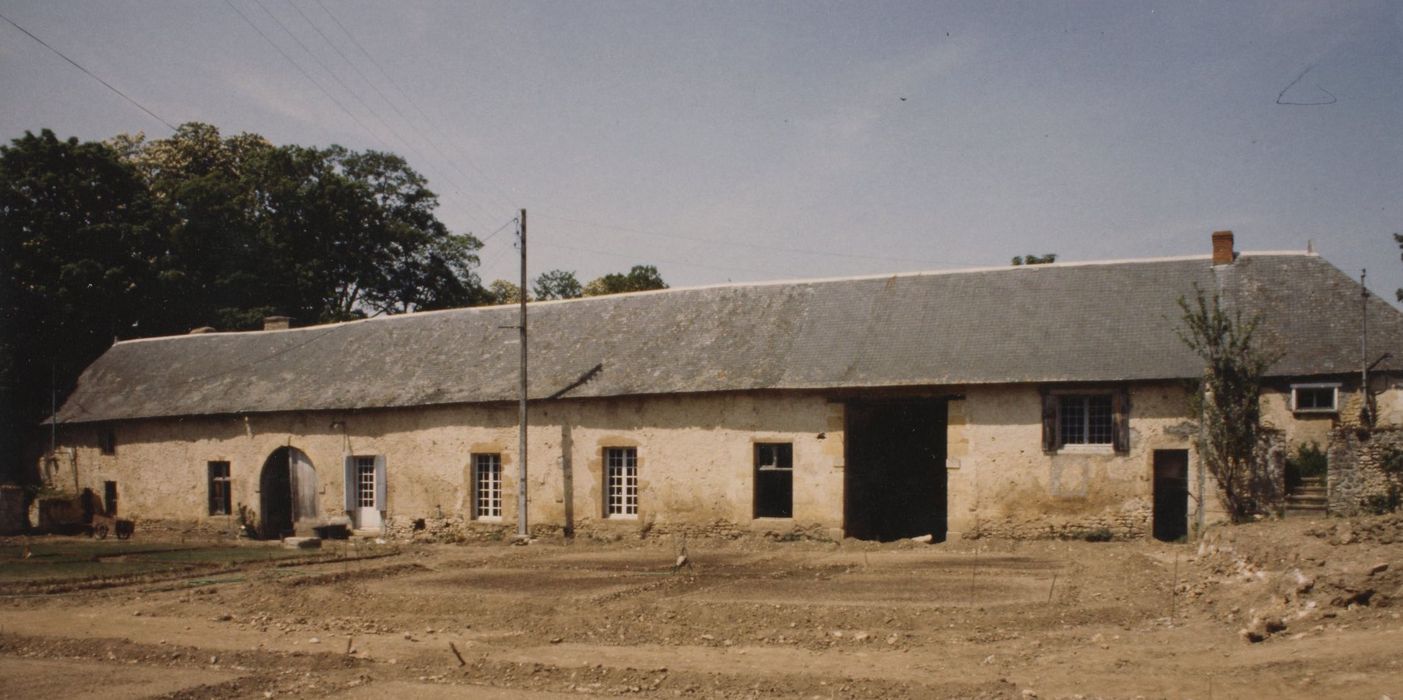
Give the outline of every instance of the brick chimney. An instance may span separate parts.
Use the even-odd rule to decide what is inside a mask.
[[[290,328],[291,317],[285,316],[269,316],[264,318],[263,326],[263,330],[286,330]]]
[[[1212,265],[1221,265],[1232,264],[1235,258],[1234,245],[1234,239],[1232,231],[1215,231],[1212,235]]]

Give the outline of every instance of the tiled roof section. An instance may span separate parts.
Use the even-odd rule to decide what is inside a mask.
[[[1180,297],[1192,297],[1194,286],[1217,291],[1248,315],[1261,312],[1268,341],[1285,354],[1271,372],[1276,375],[1314,375],[1358,371],[1360,287],[1343,273],[1314,255],[1243,255],[1231,266],[1212,267],[1207,258],[1001,268],[989,270],[674,290],[530,305],[530,382],[532,398],[547,397],[573,384],[598,364],[603,368],[565,396],[588,397],[752,390],[1194,378],[1202,365],[1178,338]],[[167,416],[394,407],[513,400],[517,390],[516,307],[492,307],[414,314],[285,331],[203,334],[117,343],[88,369],[59,413],[59,421],[76,422]],[[1380,299],[1369,300],[1372,355],[1391,349],[1399,356],[1384,366],[1403,367],[1403,315]]]

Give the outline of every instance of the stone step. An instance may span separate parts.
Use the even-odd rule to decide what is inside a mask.
[[[1287,505],[1306,506],[1319,506],[1323,507],[1328,504],[1328,499],[1323,496],[1314,497],[1310,496],[1288,495],[1285,500]]]
[[[1328,515],[1327,509],[1323,507],[1314,508],[1288,507],[1283,510],[1283,516],[1288,518],[1299,517],[1321,518]]]

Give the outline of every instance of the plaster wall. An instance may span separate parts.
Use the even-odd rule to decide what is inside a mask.
[[[753,529],[841,528],[843,523],[844,412],[842,400],[803,392],[744,393],[557,401],[533,405],[528,450],[532,525],[563,527],[684,529],[718,524]],[[259,473],[270,453],[288,445],[307,453],[317,471],[318,520],[344,516],[344,460],[347,455],[384,455],[387,466],[387,516],[393,524],[419,518],[459,521],[472,518],[471,454],[500,453],[503,473],[503,513],[497,528],[515,527],[518,466],[515,404],[498,404],[345,412],[321,412],[142,420],[115,424],[116,454],[102,455],[96,440],[101,426],[66,426],[60,433],[59,459],[43,466],[47,478],[65,491],[76,483],[101,495],[104,480],[117,481],[122,515],[229,523],[233,518],[207,514],[206,462],[230,461],[233,503],[259,509]],[[947,459],[949,529],[955,533],[1025,537],[1073,537],[1104,528],[1121,537],[1147,534],[1152,510],[1154,450],[1190,449],[1189,522],[1195,522],[1201,484],[1186,390],[1177,382],[1132,385],[1129,454],[1114,454],[1108,446],[1070,447],[1046,455],[1041,448],[1041,398],[1034,385],[970,386],[941,392],[963,397],[949,400]],[[793,443],[793,519],[753,519],[753,449],[756,442]],[[603,454],[607,447],[634,447],[638,454],[640,498],[637,518],[605,519]],[[1315,419],[1299,420],[1284,408],[1280,394],[1263,396],[1267,421],[1296,437],[1316,435]],[[1225,517],[1210,475],[1202,478],[1205,523]],[[1379,399],[1396,416],[1400,392],[1394,390]]]
[[[1152,513],[1154,450],[1161,449],[1190,449],[1188,513],[1193,524],[1199,493],[1198,461],[1191,448],[1195,428],[1188,418],[1187,392],[1176,383],[1133,384],[1131,393],[1129,454],[1115,454],[1110,446],[1067,446],[1049,455],[1042,450],[1042,408],[1040,392],[1032,385],[1003,385],[965,388],[962,399],[950,402],[948,456],[951,531],[983,535],[1027,537],[1075,537],[1104,529],[1119,537],[1143,536],[1148,532]],[[1205,522],[1222,518],[1222,510],[1215,497],[1206,500]],[[1206,492],[1212,494],[1212,483],[1205,473]]]
[[[515,524],[518,461],[516,405],[473,405],[339,413],[321,412],[128,421],[110,426],[117,436],[116,454],[102,455],[95,437],[104,426],[64,427],[55,483],[64,488],[76,482],[101,494],[104,480],[117,481],[122,514],[144,517],[225,522],[229,517],[208,515],[207,461],[229,461],[233,502],[259,509],[259,475],[266,458],[279,447],[294,446],[310,458],[316,471],[320,521],[345,515],[344,462],[347,455],[384,455],[387,475],[386,516],[391,519],[471,517],[471,454],[493,452],[502,455],[503,524]],[[608,446],[637,448],[640,500],[637,518],[611,519],[607,526],[627,528],[683,523],[752,523],[753,445],[757,442],[793,443],[794,517],[777,523],[755,522],[755,527],[842,526],[842,407],[810,394],[719,394],[715,395],[563,401],[533,407],[528,435],[530,518],[533,525],[586,526],[604,522],[603,452]]]

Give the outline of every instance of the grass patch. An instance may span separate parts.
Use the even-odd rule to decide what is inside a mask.
[[[193,569],[214,569],[261,561],[279,561],[314,556],[321,553],[314,550],[295,550],[267,547],[251,547],[220,545],[198,546],[110,541],[75,540],[71,541],[47,541],[30,545],[30,558],[23,558],[23,544],[7,544],[0,547],[0,583],[24,583],[40,581],[66,581],[151,575]]]

